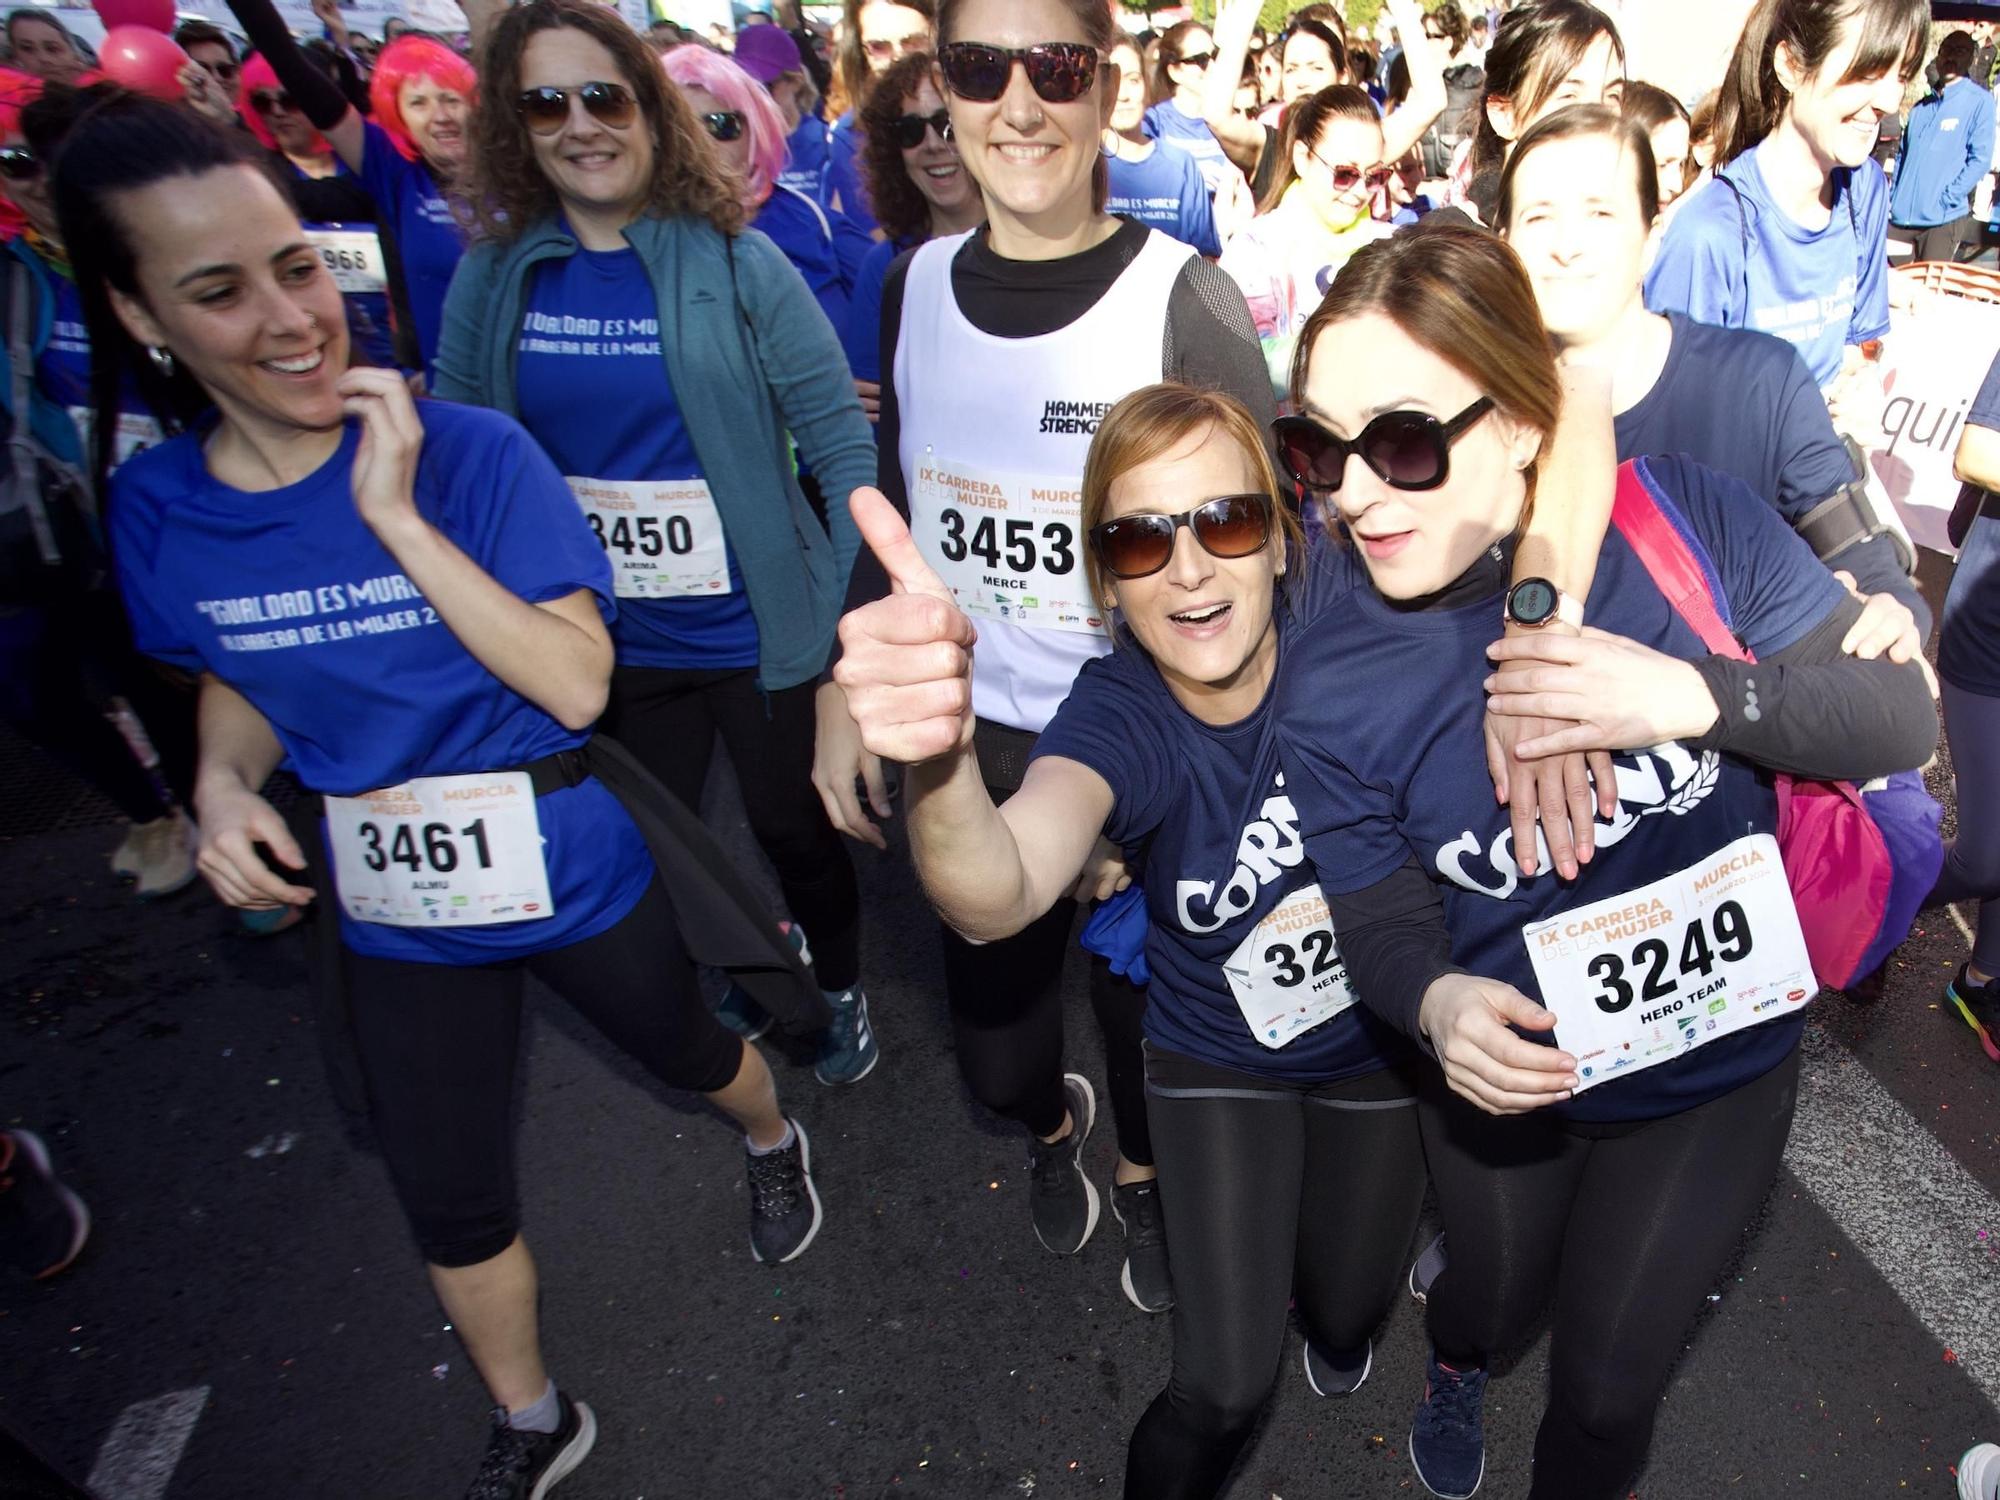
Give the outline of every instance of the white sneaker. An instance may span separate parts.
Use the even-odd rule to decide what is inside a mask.
[[[140,829],[146,825],[127,823],[123,841],[109,854],[109,865],[114,876],[124,880],[136,880],[140,872]]]
[[[2000,1500],[2000,1447],[1992,1443],[1981,1443],[1968,1450],[1960,1459],[1957,1468],[1958,1492],[1960,1500]]]
[[[154,899],[175,893],[192,882],[196,874],[194,854],[197,837],[196,827],[181,809],[176,809],[159,819],[133,827],[131,839],[136,857],[138,881],[134,893],[142,899]]]

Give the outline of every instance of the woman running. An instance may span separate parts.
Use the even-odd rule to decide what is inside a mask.
[[[1102,135],[1109,181],[1106,212],[1143,222],[1213,258],[1221,254],[1221,243],[1209,188],[1195,154],[1173,149],[1148,128],[1147,86],[1139,47],[1132,39],[1120,37],[1106,60],[1117,69],[1117,91],[1111,118]],[[1239,172],[1232,190],[1247,193]]]
[[[1741,33],[1716,107],[1715,183],[1679,207],[1646,279],[1647,301],[1656,310],[1684,312],[1699,322],[1772,333],[1796,346],[1844,431],[1857,431],[1869,384],[1865,348],[1890,330],[1886,250],[1890,190],[1872,154],[1880,121],[1899,112],[1903,88],[1923,62],[1930,12],[1923,0],[1758,0]]]
[[[835,333],[795,270],[765,236],[745,229],[739,192],[689,105],[618,14],[588,0],[536,0],[503,13],[485,50],[489,88],[475,116],[474,180],[485,232],[453,286],[438,364],[438,393],[516,415],[560,467],[613,565],[618,610],[607,726],[688,808],[699,808],[718,731],[735,769],[752,829],[767,856],[834,1015],[815,1070],[823,1084],[858,1082],[879,1058],[859,978],[860,909],[852,858],[822,809],[811,778],[814,699],[858,542],[846,509],[847,494],[871,476],[876,460]],[[830,537],[804,498],[793,468],[793,437],[827,496]],[[737,993],[727,1016],[757,1031]]]
[[[837,84],[844,109],[830,129],[822,205],[840,211],[864,231],[873,232],[878,228],[858,167],[865,148],[857,136],[857,113],[872,80],[897,59],[933,51],[934,0],[843,0],[843,21],[837,63]]]
[[[1361,251],[1308,326],[1281,452],[1292,478],[1330,494],[1353,539],[1357,584],[1301,633],[1280,680],[1275,711],[1287,788],[1359,996],[1427,1053],[1419,1118],[1452,1254],[1428,1295],[1432,1355],[1409,1446],[1418,1477],[1437,1496],[1470,1496],[1485,1470],[1482,1404],[1490,1360],[1520,1343],[1553,1299],[1551,1385],[1528,1491],[1537,1500],[1619,1497],[1644,1459],[1667,1376],[1701,1300],[1768,1190],[1791,1122],[1805,1006],[1817,989],[1774,836],[1779,802],[1766,770],[1859,780],[1917,765],[1932,753],[1936,716],[1919,666],[1841,657],[1841,642],[1862,609],[1772,512],[1739,484],[1681,457],[1643,459],[1620,473],[1621,500],[1704,557],[1718,607],[1758,661],[1709,656],[1621,533],[1607,537],[1578,637],[1531,636],[1488,647],[1494,613],[1536,602],[1505,583],[1511,541],[1534,499],[1538,452],[1558,408],[1556,368],[1526,274],[1502,240],[1466,226],[1432,222]],[[1616,807],[1589,866],[1567,881],[1522,871],[1488,798],[1476,702],[1452,687],[1486,679],[1491,660],[1535,662],[1521,691],[1491,679],[1494,707],[1576,718],[1584,726],[1520,749],[1648,747],[1617,756]]]
[[[333,81],[304,54],[271,0],[231,0],[231,9],[257,52],[268,60],[290,102],[327,141],[376,202],[381,224],[393,236],[419,355],[428,375],[437,357],[444,300],[464,249],[462,227],[451,201],[466,152],[466,132],[476,84],[473,67],[441,43],[424,36],[400,36],[381,51],[369,83],[373,119],[364,118]]]
[[[535,1264],[519,1231],[512,1120],[525,974],[540,976],[666,1085],[700,1091],[746,1132],[755,1257],[780,1262],[804,1252],[821,1223],[804,1131],[781,1113],[768,1067],[703,1006],[692,961],[765,966],[772,1003],[814,1002],[773,924],[729,878],[718,851],[630,760],[589,741],[611,674],[611,573],[559,474],[516,423],[478,408],[413,402],[395,371],[349,369],[339,294],[278,188],[236,141],[176,107],[112,93],[78,124],[62,157],[55,190],[66,241],[77,247],[96,360],[115,371],[144,356],[197,383],[216,405],[212,422],[136,457],[118,474],[110,515],[120,574],[143,650],[201,674],[200,867],[226,903],[256,910],[331,901],[321,978],[343,991],[338,1040],[357,1056],[374,1132],[439,1298],[499,1409],[472,1496],[543,1494],[589,1452],[595,1419],[549,1379],[538,1348]],[[325,799],[324,817],[291,829],[257,790],[281,762]]]

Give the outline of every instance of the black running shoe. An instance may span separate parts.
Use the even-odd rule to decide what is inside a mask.
[[[793,1145],[763,1155],[747,1154],[747,1172],[751,1201],[751,1244],[754,1258],[763,1263],[786,1263],[803,1253],[814,1239],[822,1221],[822,1209],[811,1174],[809,1144],[803,1125],[792,1119]]]
[[[480,1468],[466,1494],[465,1500],[541,1500],[582,1463],[593,1447],[597,1428],[591,1408],[558,1391],[561,1420],[554,1433],[522,1432],[507,1426],[505,1409],[494,1410],[494,1429]]]
[[[0,1257],[35,1280],[51,1277],[68,1267],[80,1253],[90,1231],[90,1215],[83,1201],[54,1175],[46,1147],[31,1131],[0,1132]]]
[[[1372,1340],[1366,1340],[1358,1350],[1322,1351],[1308,1335],[1304,1341],[1304,1366],[1309,1385],[1316,1395],[1324,1397],[1350,1395],[1365,1382],[1372,1369]]]
[[[1120,1282],[1127,1298],[1142,1311],[1155,1314],[1172,1308],[1173,1294],[1164,1222],[1156,1179],[1112,1186],[1112,1210],[1126,1236],[1126,1254]]]
[[[1054,1143],[1031,1140],[1031,1213],[1035,1231],[1044,1247],[1056,1254],[1074,1254],[1081,1250],[1095,1228],[1101,1210],[1097,1190],[1082,1167],[1081,1154],[1094,1122],[1095,1098],[1090,1083],[1078,1073],[1064,1074],[1065,1099],[1072,1126],[1069,1135]]]
[[[2000,979],[1990,979],[1983,984],[1974,984],[1969,977],[1969,966],[1962,965],[1955,977],[1946,984],[1945,995],[1948,1006],[1972,1028],[1989,1059],[2000,1064]]]

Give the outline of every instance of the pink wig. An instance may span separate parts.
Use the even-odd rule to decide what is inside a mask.
[[[283,88],[270,64],[261,55],[253,53],[246,57],[241,67],[236,105],[238,115],[250,133],[266,150],[277,151],[281,149],[262,114],[252,104],[252,95],[262,91],[282,92]],[[321,157],[331,152],[331,145],[315,130],[308,154]]]
[[[19,135],[19,118],[21,109],[41,94],[43,80],[0,66],[0,138]],[[20,235],[27,226],[26,218],[10,199],[0,197],[0,241],[12,240]]]
[[[426,78],[436,86],[462,94],[469,105],[474,101],[477,77],[472,65],[445,45],[427,37],[403,35],[381,49],[370,82],[370,100],[375,120],[406,159],[418,160],[420,152],[404,124],[400,110],[400,92],[405,83]]]
[[[730,58],[699,44],[685,44],[668,50],[663,56],[663,66],[670,80],[680,88],[699,87],[715,98],[724,109],[743,115],[749,147],[749,177],[743,195],[746,208],[757,209],[769,199],[785,164],[788,146],[783,119],[767,90]]]

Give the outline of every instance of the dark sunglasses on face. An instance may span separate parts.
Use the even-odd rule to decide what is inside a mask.
[[[971,42],[951,42],[939,47],[939,61],[948,89],[968,101],[985,103],[999,100],[1005,94],[1015,62],[1020,62],[1036,95],[1046,103],[1061,104],[1076,101],[1093,87],[1099,61],[1098,50],[1084,43],[1053,42],[1012,49]]]
[[[1329,170],[1334,190],[1345,192],[1364,182],[1371,192],[1385,188],[1393,174],[1391,168],[1385,164],[1378,164],[1364,169],[1356,165],[1331,163],[1314,151],[1309,155]]]
[[[1107,573],[1120,580],[1138,579],[1162,570],[1171,561],[1178,531],[1184,525],[1208,554],[1221,559],[1238,559],[1256,554],[1270,542],[1273,500],[1260,493],[1219,496],[1183,513],[1138,513],[1099,523],[1088,533],[1092,550]]]
[[[0,147],[0,176],[10,181],[25,181],[40,176],[41,165],[31,150],[25,147]]]
[[[894,123],[894,138],[902,150],[915,150],[923,144],[927,131],[934,131],[941,142],[948,142],[952,139],[950,118],[947,110],[941,109],[928,116],[912,113],[900,115]]]
[[[1297,484],[1322,492],[1339,491],[1349,455],[1357,455],[1382,481],[1399,490],[1420,491],[1439,488],[1449,475],[1449,448],[1495,405],[1491,399],[1483,396],[1447,422],[1416,410],[1397,410],[1376,415],[1353,440],[1338,438],[1311,418],[1296,415],[1277,418],[1272,427],[1283,469]]]
[[[1178,59],[1179,63],[1194,66],[1205,70],[1213,60],[1215,54],[1211,51],[1185,54]]]
[[[293,112],[295,108],[292,98],[289,93],[281,90],[260,90],[251,93],[251,103],[254,110],[261,114],[269,114],[279,111]]]
[[[637,101],[624,86],[612,82],[592,81],[569,88],[546,86],[522,91],[516,98],[516,111],[533,133],[547,135],[558,133],[570,117],[570,99],[574,97],[581,100],[590,116],[599,123],[613,129],[623,129],[631,124],[637,113]]]
[[[702,113],[699,117],[704,128],[713,139],[719,142],[734,142],[742,137],[745,129],[745,118],[739,111],[715,111]]]
[[[870,57],[884,60],[921,53],[927,50],[929,40],[926,35],[920,33],[893,39],[878,38],[864,41],[863,48]]]

